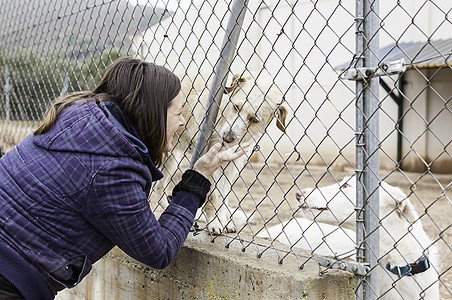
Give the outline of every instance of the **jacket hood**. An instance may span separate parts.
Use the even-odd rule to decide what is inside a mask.
[[[136,130],[128,121],[126,117],[118,105],[111,101],[101,101],[98,105],[94,99],[86,102],[76,102],[63,110],[55,123],[47,133],[34,136],[34,144],[49,150],[71,152],[79,152],[119,157],[124,156],[139,160],[148,167],[151,173],[153,181],[161,179],[163,175],[155,166],[151,159],[147,148],[140,138]]]

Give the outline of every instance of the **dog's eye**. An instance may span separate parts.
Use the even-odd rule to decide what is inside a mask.
[[[251,123],[258,123],[259,121],[260,120],[256,117],[251,117],[247,119],[249,120],[248,121]]]
[[[348,183],[344,183],[341,187],[340,185],[340,189],[342,189],[350,187],[350,184]]]
[[[239,112],[240,111],[240,107],[238,105],[234,104],[233,103],[233,107],[235,111]]]

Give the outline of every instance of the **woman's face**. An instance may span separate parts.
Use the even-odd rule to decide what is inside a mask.
[[[167,132],[166,130],[167,142],[166,144],[167,146],[166,150],[167,152],[171,151],[174,145],[174,135],[178,128],[185,125],[185,120],[181,113],[182,113],[182,93],[180,93],[171,101],[167,111]]]

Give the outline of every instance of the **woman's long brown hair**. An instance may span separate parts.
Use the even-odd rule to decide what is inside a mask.
[[[178,94],[181,88],[180,80],[174,73],[163,67],[137,59],[129,57],[121,57],[113,62],[106,70],[100,82],[94,90],[70,93],[54,101],[47,110],[43,121],[37,129],[35,135],[44,134],[51,128],[64,108],[77,101],[86,101],[94,99],[98,101],[109,100],[114,101],[122,109],[129,121],[135,128],[147,147],[152,160],[157,167],[161,166],[164,158],[167,138],[166,133],[167,110],[171,102]]]

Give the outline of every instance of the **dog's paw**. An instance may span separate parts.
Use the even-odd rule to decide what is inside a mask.
[[[237,228],[232,224],[227,224],[229,225],[226,225],[224,229],[225,229],[225,232],[230,233],[235,233],[237,232]]]
[[[213,219],[215,220],[211,220],[207,225],[207,227],[210,233],[215,234],[219,234],[223,233],[223,227],[221,223],[218,219]]]
[[[236,227],[232,224],[231,223],[225,224],[228,222],[222,222],[216,218],[215,219],[208,223],[207,227],[210,233],[215,234],[229,233],[233,233],[237,232],[237,231]]]

